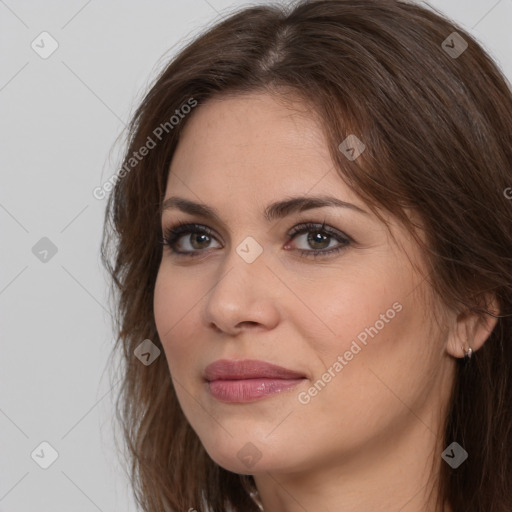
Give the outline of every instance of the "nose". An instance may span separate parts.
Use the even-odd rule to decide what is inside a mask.
[[[245,261],[236,251],[234,247],[217,274],[211,290],[207,295],[203,312],[205,325],[219,332],[235,335],[247,329],[272,329],[278,324],[280,316],[279,307],[279,281],[267,265],[264,251],[252,264]]]

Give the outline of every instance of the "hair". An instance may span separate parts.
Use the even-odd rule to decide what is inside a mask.
[[[320,121],[339,177],[380,216],[379,211],[388,211],[421,245],[427,267],[427,281],[445,310],[473,313],[483,321],[488,314],[497,319],[494,329],[466,366],[457,358],[456,373],[444,429],[444,447],[456,440],[470,455],[456,470],[441,462],[437,502],[470,512],[503,512],[512,510],[512,236],[512,202],[504,191],[512,185],[512,93],[510,84],[492,59],[469,33],[439,13],[416,4],[389,0],[322,0],[297,2],[292,6],[256,6],[236,11],[189,42],[158,75],[129,123],[122,172],[118,173],[106,207],[101,256],[111,279],[111,291],[115,296],[115,353],[121,357],[122,382],[116,405],[116,418],[121,422],[135,498],[146,512],[181,510],[252,512],[258,510],[249,493],[256,490],[253,476],[232,473],[211,460],[180,408],[165,357],[158,357],[148,368],[133,355],[137,346],[148,338],[163,352],[155,324],[153,305],[154,286],[162,255],[160,216],[170,165],[181,131],[200,106],[214,97],[266,92],[284,100],[292,93],[310,107]],[[348,160],[337,147],[352,133],[365,143],[366,149],[355,161]],[[442,44],[455,31],[469,44],[460,56],[449,55]],[[420,239],[409,211],[421,218],[424,240]],[[489,311],[489,296],[499,305],[499,315]],[[144,157],[134,159],[143,146],[149,147]],[[177,122],[168,122],[178,111],[183,113]],[[183,105],[198,105],[192,112]]]

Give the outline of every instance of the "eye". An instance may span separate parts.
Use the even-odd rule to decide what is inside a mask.
[[[322,256],[339,252],[344,249],[352,242],[352,239],[343,233],[335,229],[325,225],[325,223],[320,224],[308,223],[297,225],[288,235],[293,239],[302,237],[298,235],[308,234],[303,238],[306,245],[313,248],[313,250],[298,249],[302,256],[309,257],[315,257]],[[339,244],[332,246],[331,243],[333,241]]]
[[[182,256],[197,256],[199,252],[204,252],[213,237],[213,232],[210,228],[198,224],[182,223],[176,225],[165,229],[164,235],[161,241],[162,245],[167,245],[173,253]],[[183,238],[185,247],[180,247],[179,241]]]
[[[297,248],[303,257],[318,257],[340,252],[353,241],[350,237],[324,223],[318,224],[308,222],[295,226],[287,235],[293,240],[305,234],[309,235],[304,238],[305,242],[312,250]],[[170,251],[178,256],[187,256],[194,257],[205,253],[210,246],[212,240],[216,240],[214,232],[206,226],[190,223],[179,223],[164,230],[164,235],[160,243],[169,247]],[[290,248],[289,241],[284,248]],[[334,241],[338,243],[333,246],[330,244]]]

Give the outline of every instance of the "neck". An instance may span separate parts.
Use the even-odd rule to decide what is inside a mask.
[[[253,475],[259,492],[255,501],[259,500],[265,512],[300,512],[318,510],[339,510],[342,503],[344,512],[380,511],[399,510],[403,512],[451,512],[448,506],[439,508],[436,504],[438,493],[437,477],[444,462],[439,455],[444,449],[441,443],[442,436],[431,431],[425,424],[414,417],[411,421],[409,431],[390,433],[389,437],[359,447],[350,454],[332,453],[315,467],[304,470],[287,471],[285,469]]]

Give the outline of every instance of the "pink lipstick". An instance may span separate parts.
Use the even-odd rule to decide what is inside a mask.
[[[255,401],[281,392],[296,386],[306,378],[303,374],[272,364],[256,360],[219,360],[207,366],[204,372],[204,377],[207,383],[208,389],[212,396],[218,400],[230,403],[241,403]]]

